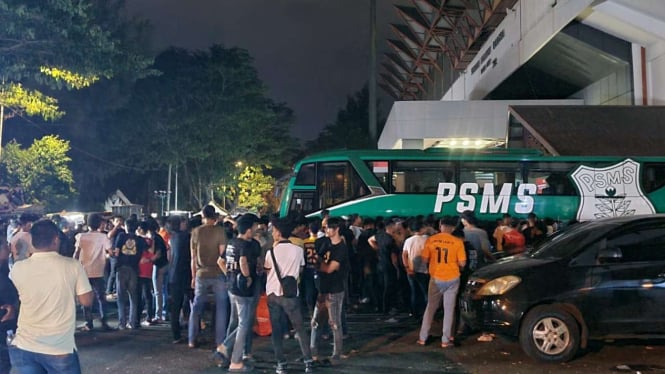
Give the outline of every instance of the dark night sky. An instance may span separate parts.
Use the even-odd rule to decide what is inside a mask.
[[[294,135],[306,140],[315,138],[326,124],[333,122],[338,111],[345,105],[347,96],[356,92],[368,81],[369,57],[369,0],[131,0],[127,2],[130,13],[148,19],[153,27],[153,47],[157,50],[172,46],[194,49],[205,49],[216,43],[229,47],[235,46],[247,49],[253,57],[261,78],[269,88],[270,95],[274,100],[285,103],[294,110],[297,118]],[[377,0],[377,46],[380,53],[387,49],[386,39],[391,36],[389,23],[399,21],[393,6],[398,1]],[[385,112],[391,103],[379,88],[378,92]],[[382,63],[382,54],[378,55],[378,64]]]

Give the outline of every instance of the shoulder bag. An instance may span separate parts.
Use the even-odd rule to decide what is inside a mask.
[[[276,248],[270,249],[274,270],[276,271],[277,277],[280,283],[282,288],[283,296],[289,298],[293,298],[297,297],[298,287],[296,278],[291,276],[287,276],[282,278],[280,270],[275,257],[274,250]]]

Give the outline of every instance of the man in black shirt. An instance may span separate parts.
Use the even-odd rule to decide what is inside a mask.
[[[117,304],[118,308],[118,316],[119,322],[118,329],[122,330],[126,328],[137,329],[140,327],[139,322],[139,313],[138,274],[139,262],[143,253],[147,248],[147,244],[145,240],[135,234],[138,225],[138,221],[133,219],[128,219],[125,223],[125,232],[118,234],[116,240],[114,248],[114,255],[117,259],[116,289],[118,296]],[[126,305],[129,297],[129,321],[126,312]]]
[[[342,354],[343,335],[342,330],[342,310],[345,292],[345,284],[349,270],[349,256],[348,249],[340,233],[340,229],[343,225],[343,221],[338,218],[329,218],[325,232],[330,241],[323,245],[319,258],[319,293],[311,324],[312,328],[310,346],[312,357],[316,361],[319,333],[319,322],[320,318],[327,309],[329,318],[328,322],[333,333],[334,345],[331,361],[338,361]]]
[[[170,249],[168,259],[168,293],[169,303],[170,325],[173,337],[173,343],[176,344],[184,342],[181,331],[180,320],[180,315],[182,311],[185,300],[185,295],[190,292],[191,278],[191,272],[190,268],[191,260],[190,250],[189,246],[190,242],[190,235],[188,229],[188,222],[186,218],[175,216],[169,217],[167,226],[170,234],[169,243]]]
[[[261,249],[259,242],[253,239],[253,228],[256,220],[244,216],[236,222],[238,236],[232,239],[225,249],[225,262],[219,262],[220,266],[226,266],[226,271],[230,296],[231,312],[227,335],[223,343],[217,347],[215,355],[220,365],[224,365],[229,360],[229,352],[231,349],[229,372],[250,372],[253,368],[243,363],[242,357],[247,337],[251,332],[252,322],[250,318],[254,304],[257,273],[256,275],[257,264]],[[247,356],[252,352],[244,352]]]
[[[394,229],[396,224],[394,221],[389,221],[385,226],[377,225],[377,233],[367,241],[377,251],[378,257],[377,270],[382,286],[381,300],[379,306],[382,313],[388,314],[395,305],[393,294],[397,291],[399,273],[398,262],[399,249],[392,235]],[[392,316],[388,321],[392,323],[397,322]]]

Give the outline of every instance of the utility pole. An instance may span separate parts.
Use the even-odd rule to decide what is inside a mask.
[[[2,150],[2,137],[4,121],[4,105],[2,104],[0,104],[0,158],[1,160]]]
[[[169,163],[168,173],[167,192],[168,196],[167,201],[167,211],[170,212],[171,210],[171,193],[172,193],[171,189],[172,169],[172,165],[173,164]]]
[[[376,0],[370,0],[370,56],[369,79],[369,134],[372,145],[377,146],[377,120],[376,77],[376,59],[377,61],[376,52],[377,54],[376,45]]]

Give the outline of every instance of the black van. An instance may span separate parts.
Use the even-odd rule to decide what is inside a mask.
[[[665,338],[665,214],[611,218],[575,224],[551,236],[531,253],[507,258],[478,270],[471,275],[459,300],[462,319],[474,329],[518,337],[522,349],[533,359],[550,362],[563,362],[572,359],[580,348],[585,348],[589,339],[654,338]]]

